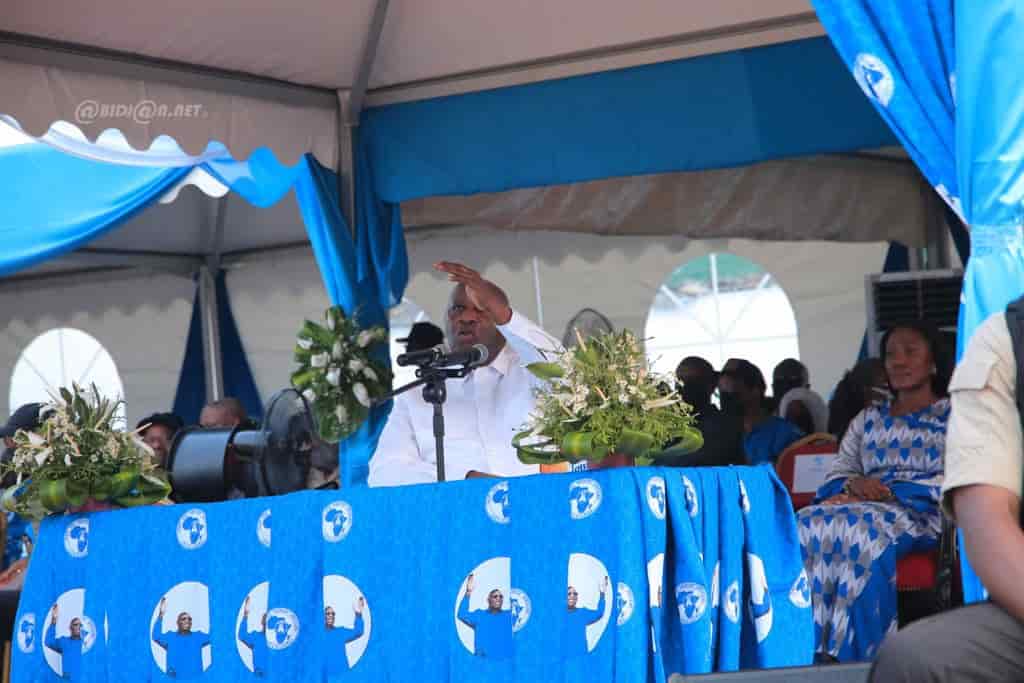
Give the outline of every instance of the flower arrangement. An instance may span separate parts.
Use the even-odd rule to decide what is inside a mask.
[[[16,483],[3,492],[2,502],[5,509],[33,520],[85,505],[88,501],[107,502],[124,507],[150,504],[166,498],[172,489],[156,465],[152,450],[133,432],[127,432],[116,427],[116,412],[122,401],[103,398],[93,384],[88,391],[74,384],[71,389],[61,388],[53,401],[40,409],[41,426],[34,432],[19,430],[14,437],[14,456],[0,468],[4,474],[16,473]]]
[[[361,328],[354,318],[347,317],[339,306],[328,308],[325,314],[325,326],[306,320],[297,337],[295,359],[300,367],[291,375],[292,384],[311,405],[321,439],[335,444],[352,433],[368,418],[372,403],[390,390],[392,375],[387,366],[374,358],[374,352],[378,345],[387,342],[387,331],[383,327]]]
[[[693,452],[703,446],[703,438],[698,429],[691,409],[672,388],[674,382],[651,372],[636,336],[627,330],[594,337],[585,341],[577,332],[578,346],[560,353],[553,361],[531,364],[528,368],[535,376],[549,381],[537,392],[538,403],[525,429],[513,439],[521,461],[530,464],[545,464],[586,459],[597,463],[612,454],[630,455],[638,465],[652,464],[654,457],[674,457]]]

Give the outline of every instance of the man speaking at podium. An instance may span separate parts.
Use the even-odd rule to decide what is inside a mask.
[[[472,269],[459,263],[441,262],[434,266],[455,283],[446,315],[447,338],[453,351],[467,351],[478,343],[487,347],[488,357],[484,365],[476,368],[465,378],[448,380],[446,384],[444,459],[446,480],[486,476],[513,476],[535,473],[539,468],[519,462],[511,442],[534,407],[533,391],[539,381],[525,368],[527,364],[544,360],[541,352],[560,349],[560,343],[512,308],[504,291]],[[436,481],[435,440],[433,429],[433,406],[422,398],[422,391],[416,389],[398,396],[371,461],[368,482],[370,486],[392,486]]]

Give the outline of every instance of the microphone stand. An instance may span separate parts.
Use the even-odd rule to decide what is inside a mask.
[[[436,367],[428,364],[420,367],[416,370],[417,380],[393,390],[376,401],[373,405],[379,405],[401,394],[418,387],[423,386],[423,397],[425,401],[433,405],[433,431],[435,439],[437,482],[445,482],[444,445],[445,428],[444,424],[443,405],[447,397],[445,381],[450,378],[464,378],[477,366],[473,365],[464,365],[460,367]]]

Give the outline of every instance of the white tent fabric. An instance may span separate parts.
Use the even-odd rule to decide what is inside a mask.
[[[774,275],[789,298],[797,318],[801,358],[810,366],[814,387],[827,393],[856,356],[865,326],[864,275],[880,270],[886,247],[884,243],[847,244],[771,242],[743,240],[688,240],[677,237],[593,237],[551,232],[503,232],[480,227],[461,227],[434,231],[416,231],[410,235],[411,280],[406,297],[423,308],[433,321],[440,321],[450,284],[431,271],[431,264],[442,258],[458,258],[478,267],[507,290],[515,305],[558,337],[577,310],[590,305],[608,316],[617,328],[627,327],[642,334],[653,298],[664,278],[678,266],[713,251],[734,253],[757,263]],[[104,273],[97,275],[62,275],[28,283],[7,283],[0,290],[0,410],[8,402],[10,377],[19,354],[35,336],[58,326],[76,327],[96,337],[110,351],[124,382],[129,422],[173,404],[195,289],[191,279],[149,274]],[[227,277],[233,311],[262,396],[286,385],[291,372],[294,335],[304,317],[316,317],[328,303],[315,263],[307,248],[255,256],[237,265]]]
[[[10,4],[0,16],[0,113],[14,117],[30,135],[43,135],[56,120],[76,123],[91,140],[108,128],[119,128],[134,148],[143,149],[159,134],[171,135],[190,154],[199,154],[211,139],[225,144],[236,159],[245,159],[256,147],[269,146],[288,165],[308,151],[330,169],[339,164],[339,119],[358,121],[358,106],[426,98],[640,65],[824,35],[808,0],[721,0],[711,3],[641,0],[635,3],[527,0],[514,3],[486,0],[468,5],[462,0],[350,0],[344,3],[310,0],[299,8],[266,0],[184,0],[170,4],[110,0],[90,5],[87,11],[66,0],[41,0]]]

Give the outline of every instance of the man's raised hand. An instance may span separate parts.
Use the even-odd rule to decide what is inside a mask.
[[[475,306],[488,313],[494,320],[496,324],[502,325],[508,323],[512,316],[512,312],[507,295],[499,286],[483,277],[479,272],[460,263],[454,262],[442,261],[433,265],[437,270],[446,273],[451,281],[465,286],[467,295],[470,300]]]

